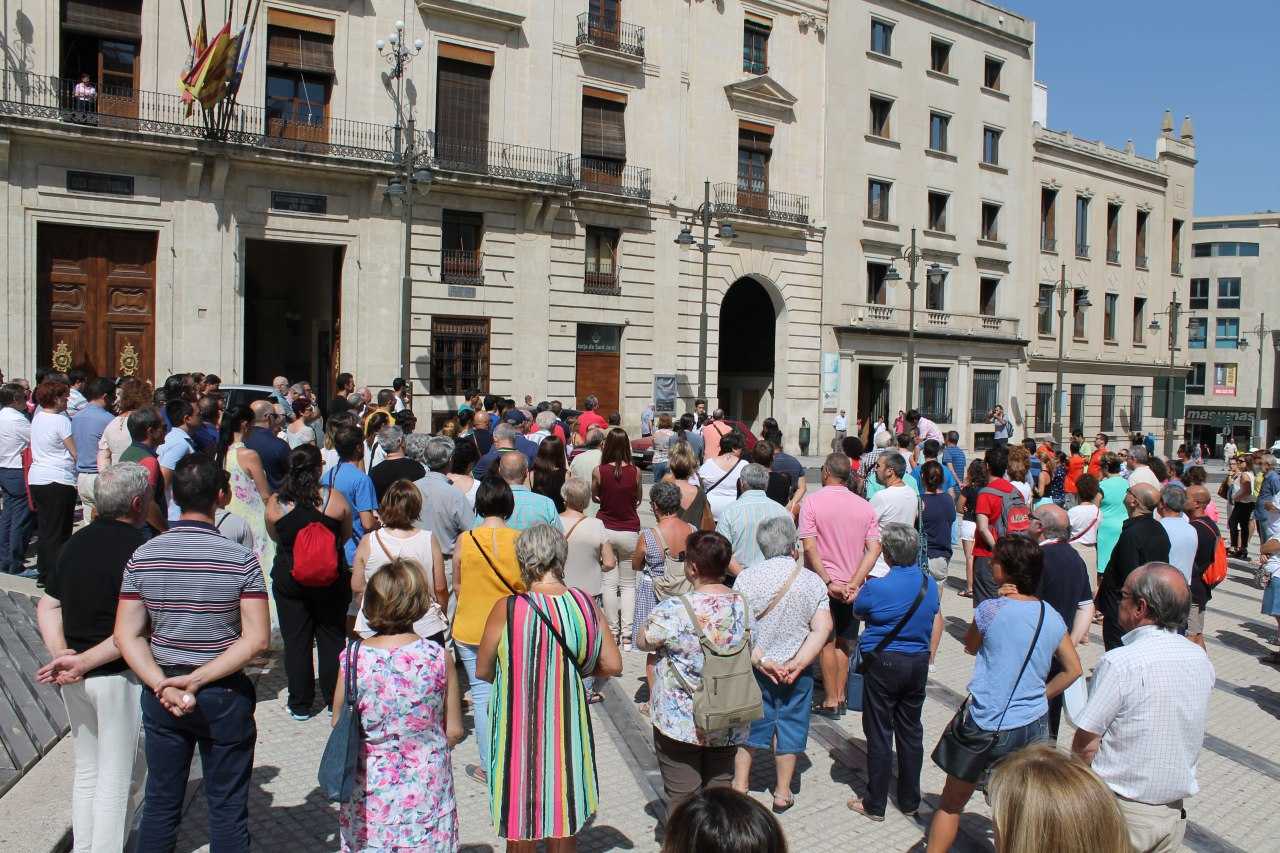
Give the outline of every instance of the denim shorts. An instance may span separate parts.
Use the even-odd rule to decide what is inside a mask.
[[[791,684],[776,684],[757,671],[755,675],[761,690],[764,716],[752,723],[746,745],[752,748],[768,750],[772,748],[775,754],[796,754],[804,752],[807,744],[813,688],[813,676],[807,669]]]

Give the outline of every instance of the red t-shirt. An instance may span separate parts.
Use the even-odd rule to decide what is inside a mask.
[[[593,427],[597,427],[603,430],[608,430],[608,421],[595,411],[585,411],[579,415],[578,422],[578,431],[584,440],[587,436],[588,431]]]
[[[1077,478],[1083,473],[1085,462],[1083,457],[1077,453],[1069,457],[1067,473],[1065,478],[1064,487],[1066,493],[1073,494],[1077,494]]]
[[[1003,499],[997,495],[980,493],[975,503],[975,514],[980,515],[986,515],[988,519],[988,526],[994,538],[996,524],[1001,514],[1003,507]],[[1011,493],[1014,488],[1010,481],[1002,477],[993,479],[988,483],[989,487],[1003,493]],[[992,551],[986,547],[981,535],[975,535],[974,550],[974,555],[978,557],[992,557]]]
[[[1100,449],[1096,449],[1091,455],[1088,466],[1088,473],[1097,478],[1101,479],[1101,473],[1100,466],[1102,457],[1106,452],[1106,447]]]

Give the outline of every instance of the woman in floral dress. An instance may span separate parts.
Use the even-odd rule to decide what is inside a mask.
[[[453,853],[459,846],[458,818],[452,774],[451,749],[463,737],[461,699],[452,658],[442,646],[415,633],[413,625],[428,609],[431,599],[423,569],[411,560],[395,559],[370,577],[364,599],[364,615],[375,634],[356,647],[355,703],[364,733],[363,755],[357,766],[354,793],[338,814],[342,851],[416,851],[420,853]],[[349,655],[344,652],[334,706],[336,712],[344,705]]]
[[[225,414],[220,429],[217,461],[230,475],[232,498],[226,510],[243,520],[253,533],[255,555],[265,570],[274,565],[275,543],[267,534],[265,519],[266,501],[271,495],[259,453],[244,446],[243,439],[246,428],[254,419],[248,407],[240,406]]]

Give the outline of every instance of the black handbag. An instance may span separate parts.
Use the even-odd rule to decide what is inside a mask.
[[[970,731],[964,724],[972,694],[968,695],[948,724],[931,755],[932,760],[949,775],[971,784],[978,784],[992,763],[989,753],[995,748],[1002,723],[1037,644],[1044,620],[1045,606],[1042,601],[1039,617],[1032,641],[1013,685],[1009,698],[994,731],[989,732],[973,727],[977,732]]]
[[[905,614],[894,627],[877,645],[870,653],[862,654],[856,640],[850,659],[846,690],[846,707],[851,710],[860,712],[863,708],[863,674],[867,660],[874,660],[874,656],[884,651],[897,637],[918,609],[927,593],[928,576],[922,568],[922,578],[921,585],[912,604]]]

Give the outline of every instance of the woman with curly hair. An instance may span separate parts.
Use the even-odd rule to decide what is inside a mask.
[[[130,378],[121,383],[117,392],[116,401],[117,416],[106,426],[97,447],[97,460],[98,470],[102,471],[120,461],[120,456],[133,442],[127,428],[127,417],[137,409],[151,404],[151,398],[154,392],[150,383],[139,379]]]

